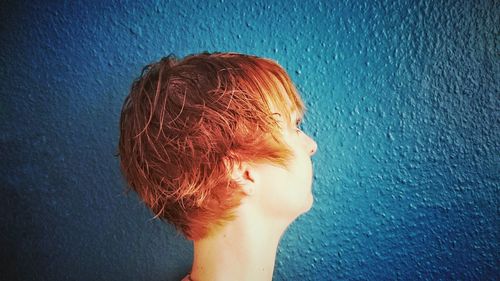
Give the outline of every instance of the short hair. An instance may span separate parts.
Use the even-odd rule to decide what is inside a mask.
[[[243,194],[238,184],[231,179],[231,170],[238,162],[270,163],[285,166],[294,153],[284,140],[275,113],[281,114],[286,121],[294,111],[301,115],[304,111],[304,105],[287,73],[274,61],[254,56],[232,53],[203,53],[189,56],[180,60],[171,55],[145,67],[140,77],[133,82],[130,93],[126,98],[121,111],[119,149],[120,167],[128,184],[160,219],[170,222],[189,239],[196,240],[206,237],[215,229],[234,217],[234,210],[241,202]]]

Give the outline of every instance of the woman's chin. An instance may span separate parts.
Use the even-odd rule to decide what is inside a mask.
[[[314,202],[314,198],[312,193],[309,193],[309,195],[307,195],[306,201],[304,205],[304,208],[302,213],[305,213],[309,211],[312,207]]]

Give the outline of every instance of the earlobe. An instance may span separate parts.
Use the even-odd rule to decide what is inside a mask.
[[[243,192],[246,196],[252,196],[254,193],[255,187],[254,189],[253,185],[240,185]]]

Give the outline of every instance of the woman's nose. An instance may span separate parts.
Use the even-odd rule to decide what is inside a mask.
[[[306,137],[307,148],[309,153],[311,156],[315,154],[317,150],[317,144],[315,140],[311,137],[309,135],[305,135]]]

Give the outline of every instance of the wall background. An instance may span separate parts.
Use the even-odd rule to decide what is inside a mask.
[[[318,141],[319,151],[313,159],[315,167],[315,207],[291,226],[280,244],[274,280],[499,280],[500,94],[499,28],[500,5],[498,1],[297,1],[49,1],[8,1],[0,3],[0,116],[1,192],[0,196],[1,280],[179,280],[190,269],[192,245],[176,234],[171,227],[149,218],[153,217],[131,192],[127,197],[115,157],[120,107],[131,83],[144,65],[172,52],[180,56],[201,51],[235,51],[273,58],[286,67],[309,106],[304,128]]]

